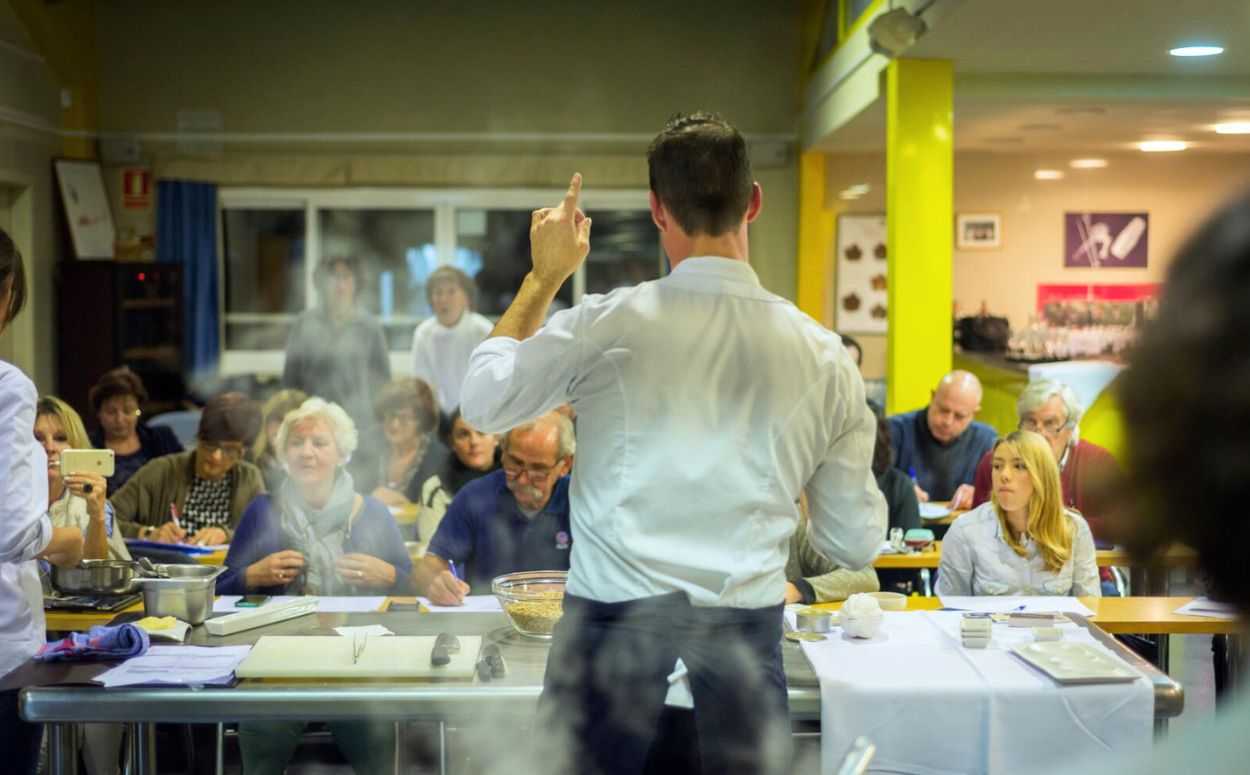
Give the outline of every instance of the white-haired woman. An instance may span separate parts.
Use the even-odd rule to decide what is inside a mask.
[[[1017,402],[1019,429],[1039,433],[1048,443],[1059,466],[1064,507],[1078,511],[1085,517],[1096,539],[1102,539],[1101,514],[1090,494],[1096,484],[1118,474],[1118,464],[1106,449],[1079,438],[1078,424],[1083,410],[1077,394],[1070,386],[1056,380],[1042,379],[1030,382],[1022,392]],[[980,461],[975,473],[973,504],[974,508],[990,500],[992,484],[992,452],[987,452]]]
[[[379,500],[357,494],[345,464],[358,444],[355,425],[339,405],[313,397],[285,417],[276,437],[276,451],[291,473],[276,494],[257,496],[243,513],[225,562],[227,569],[218,579],[217,590],[225,595],[251,593],[344,595],[376,593],[401,594],[406,591],[411,564],[393,516]]]
[[[324,595],[401,594],[407,592],[412,566],[396,523],[388,510],[379,500],[356,493],[351,475],[343,467],[358,443],[355,425],[341,407],[314,396],[284,418],[275,439],[276,453],[291,472],[276,494],[257,496],[244,512],[225,562],[227,569],[218,579],[217,590],[224,594],[315,594]],[[250,722],[240,724],[239,739],[245,773],[281,773],[298,744],[305,724],[301,722]],[[333,722],[330,727],[341,750],[358,773],[389,771],[392,765],[393,724],[362,722]]]

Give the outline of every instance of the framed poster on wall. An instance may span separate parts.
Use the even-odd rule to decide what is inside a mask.
[[[887,329],[887,269],[886,216],[882,214],[847,214],[838,217],[837,230],[835,328],[839,333],[858,334],[884,334]]]
[[[1069,212],[1064,214],[1065,248],[1064,266],[1101,268],[1118,267],[1143,268],[1147,266],[1149,213],[1115,213]]]
[[[93,161],[66,159],[56,159],[53,164],[72,246],[77,259],[114,259],[115,227],[100,165]]]

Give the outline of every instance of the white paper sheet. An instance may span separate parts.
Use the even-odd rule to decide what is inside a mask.
[[[947,504],[941,503],[926,502],[919,505],[919,514],[922,519],[938,519],[950,515],[952,511]]]
[[[1051,612],[1074,613],[1089,616],[1095,613],[1074,597],[1051,596],[941,596],[941,601],[944,607],[957,610],[994,613],[1031,612]]]
[[[392,636],[395,634],[386,627],[380,624],[373,624],[362,626],[343,626],[334,628],[335,632],[344,637],[367,636],[373,637]]]
[[[1212,601],[1205,597],[1198,597],[1175,610],[1174,613],[1181,615],[1196,616],[1230,620],[1234,620],[1240,618],[1236,610],[1231,604]]]
[[[1063,687],[1007,651],[1007,644],[1031,642],[1031,632],[997,623],[992,626],[993,639],[987,649],[964,649],[959,638],[959,612],[886,612],[882,631],[871,640],[849,640],[835,627],[827,641],[800,644],[820,680],[822,701],[822,772],[833,772],[841,756],[858,734],[868,737],[878,748],[872,771],[931,774],[972,772],[1013,773],[1047,762],[1049,771],[1060,771],[1064,764],[1095,753],[1138,750],[1151,745],[1153,722],[1153,688],[1145,677],[1130,683]],[[1070,623],[1061,626],[1066,641],[1099,644],[1085,629]]]
[[[251,650],[250,645],[219,647],[171,646],[151,646],[144,655],[129,659],[94,679],[107,687],[154,684],[187,685],[217,685],[229,683],[237,666]]]
[[[318,596],[317,613],[347,613],[378,612],[388,599],[384,596]],[[243,610],[257,610],[249,608],[240,608],[235,605],[242,597],[237,595],[222,595],[214,601],[213,612],[218,613],[233,613]],[[300,599],[300,596],[274,596],[264,605]]]
[[[431,603],[427,598],[419,596],[418,600],[431,612],[477,613],[484,612],[503,612],[498,600],[494,595],[469,595],[464,598],[464,603],[460,606],[442,606]]]

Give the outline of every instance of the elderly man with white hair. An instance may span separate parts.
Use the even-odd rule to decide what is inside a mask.
[[[1031,381],[1022,392],[1017,402],[1019,429],[1039,433],[1049,442],[1060,468],[1064,506],[1078,511],[1085,517],[1096,539],[1100,538],[1100,513],[1090,513],[1092,485],[1116,474],[1118,466],[1111,454],[1102,447],[1079,438],[1078,426],[1083,410],[1078,396],[1070,386],[1051,378]],[[979,505],[989,500],[991,488],[991,457],[988,452],[980,461],[975,474],[973,506]]]

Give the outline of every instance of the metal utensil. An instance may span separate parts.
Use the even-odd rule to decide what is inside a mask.
[[[135,587],[134,568],[132,562],[113,560],[89,560],[82,560],[77,567],[69,568],[52,567],[51,578],[53,588],[65,595],[113,595],[130,593]]]

